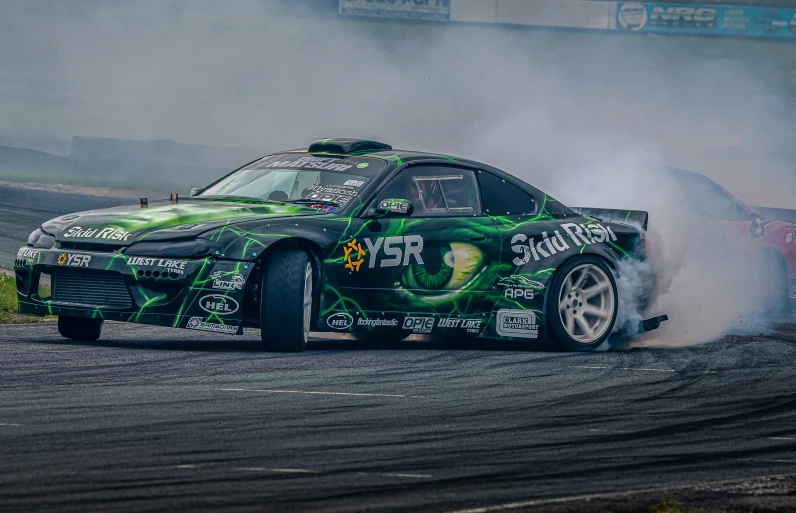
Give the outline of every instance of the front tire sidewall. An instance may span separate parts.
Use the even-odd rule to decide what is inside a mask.
[[[757,272],[760,278],[758,303],[762,317],[772,321],[778,321],[791,312],[789,285],[789,275],[786,262],[779,253],[771,252],[764,253],[760,260],[763,264],[762,271]]]
[[[616,321],[619,301],[616,282],[613,274],[610,269],[602,259],[591,256],[579,256],[568,261],[557,270],[548,287],[545,305],[545,320],[546,332],[554,349],[565,351],[591,351],[603,344],[610,336]],[[567,332],[560,318],[558,302],[561,289],[567,276],[573,268],[584,264],[592,264],[603,270],[610,281],[614,296],[614,304],[613,313],[608,327],[600,338],[590,343],[582,343],[572,338]]]
[[[299,352],[305,350],[308,333],[305,329],[305,285],[309,285],[311,298],[313,294],[312,283],[313,272],[312,263],[308,254],[300,250],[288,250],[275,253],[268,260],[263,275],[263,281],[261,289],[261,347],[266,350],[285,352]],[[310,310],[309,327],[312,326],[314,302],[312,299],[313,306]],[[309,278],[306,274],[309,265]]]

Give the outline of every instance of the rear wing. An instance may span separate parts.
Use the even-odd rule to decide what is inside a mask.
[[[633,226],[640,227],[642,231],[647,231],[648,225],[648,212],[637,210],[631,210],[609,209],[599,208],[569,207],[580,215],[590,217],[594,217],[602,220],[627,224]]]

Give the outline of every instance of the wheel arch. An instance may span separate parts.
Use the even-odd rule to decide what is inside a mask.
[[[254,262],[254,267],[249,277],[243,301],[243,313],[244,325],[248,327],[260,327],[260,304],[262,291],[260,289],[263,278],[263,274],[269,260],[274,253],[284,250],[301,250],[308,254],[312,263],[313,271],[313,313],[312,320],[313,326],[317,321],[322,274],[323,249],[319,244],[309,239],[301,237],[286,237],[275,241],[267,246],[258,256]]]
[[[760,247],[756,250],[758,254],[767,259],[771,259],[772,262],[776,261],[777,265],[778,264],[784,265],[787,269],[787,261],[780,251],[772,247],[764,246],[766,247]]]
[[[562,268],[572,261],[580,258],[586,256],[597,258],[605,263],[611,271],[615,273],[618,272],[618,260],[613,259],[602,252],[590,251],[585,251],[582,253],[574,254],[569,256],[557,264],[555,270],[548,280],[548,284],[552,283],[552,282]],[[547,295],[551,287],[547,286],[545,292],[543,314],[546,314]]]
[[[542,304],[542,324],[546,340],[549,336],[548,331],[548,313],[549,295],[552,289],[551,285],[557,276],[565,266],[574,260],[584,257],[592,257],[604,262],[612,273],[618,272],[618,261],[610,258],[602,252],[594,251],[583,251],[585,252],[572,255],[561,261],[557,266],[547,283]]]

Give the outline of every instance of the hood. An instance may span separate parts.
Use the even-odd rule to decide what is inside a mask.
[[[43,230],[56,236],[56,241],[65,242],[103,244],[128,246],[142,240],[153,241],[189,238],[224,225],[257,219],[286,218],[301,216],[323,215],[322,211],[303,206],[267,202],[232,200],[180,200],[179,204],[168,201],[152,202],[146,208],[136,205],[74,213],[53,219],[43,224]]]

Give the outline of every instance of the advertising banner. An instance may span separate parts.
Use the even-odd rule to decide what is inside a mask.
[[[784,9],[738,6],[711,6],[691,4],[649,4],[634,2],[619,2],[617,10],[616,29],[620,30],[669,34],[682,34],[787,38],[796,40],[796,9]]]
[[[450,17],[450,0],[340,0],[339,9],[340,14],[405,19],[433,21],[448,21]]]

